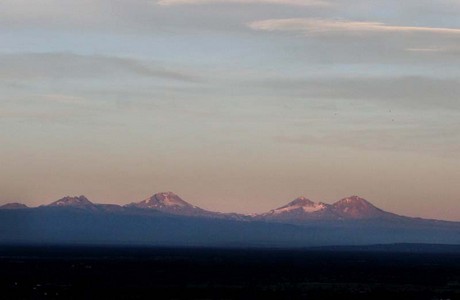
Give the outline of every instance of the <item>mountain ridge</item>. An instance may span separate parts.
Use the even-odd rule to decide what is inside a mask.
[[[229,214],[207,211],[191,204],[172,193],[156,193],[147,199],[122,206],[113,204],[102,204],[94,203],[84,196],[71,197],[67,196],[49,204],[31,208],[13,209],[4,208],[0,210],[0,244],[99,244],[147,245],[157,246],[268,247],[300,247],[338,245],[358,245],[407,242],[416,243],[441,243],[460,244],[460,222],[454,222],[405,217],[383,211],[364,199],[354,196],[344,198],[332,204],[316,203],[304,197],[297,198],[283,206],[265,213],[254,215]],[[18,208],[23,206],[11,205]]]
[[[11,202],[0,206],[0,209],[25,209],[30,208],[26,205],[21,203],[15,202]]]
[[[169,191],[157,193],[143,200],[122,205],[106,203],[93,203],[85,195],[75,196],[66,196],[49,204],[38,206],[41,208],[63,208],[76,209],[84,211],[144,213],[162,213],[194,217],[229,218],[244,220],[260,220],[280,222],[289,222],[326,221],[372,219],[398,219],[402,218],[450,222],[458,222],[456,221],[450,221],[420,218],[421,217],[409,217],[386,211],[377,207],[367,200],[356,195],[343,198],[331,204],[320,202],[315,202],[303,196],[298,197],[284,205],[266,212],[253,214],[227,213],[207,210],[194,205],[184,200],[175,193]],[[34,209],[21,203],[14,202],[1,205],[0,209]]]

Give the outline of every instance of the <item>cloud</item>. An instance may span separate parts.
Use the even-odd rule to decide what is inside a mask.
[[[459,137],[460,139],[459,126],[458,122],[455,124],[451,124],[447,129],[445,125],[437,126],[432,124],[419,126],[397,125],[390,127],[388,125],[372,126],[368,126],[365,128],[350,128],[345,125],[328,131],[319,129],[315,133],[306,135],[281,135],[273,137],[275,142],[285,144],[314,145],[330,146],[344,148],[391,151],[404,151],[424,153],[458,155],[460,148]]]
[[[406,48],[405,51],[417,53],[431,53],[450,54],[456,54],[456,55],[460,53],[460,48],[450,47],[427,47],[425,48]]]
[[[26,23],[37,26],[38,28],[43,27],[43,23],[47,23],[56,25],[58,21],[74,22],[76,21],[81,23],[86,22],[86,26],[90,26],[107,20],[107,17],[111,15],[107,1],[103,1],[99,0],[95,1],[83,0],[78,1],[72,0],[38,0],[34,1],[28,0],[2,0],[0,3],[0,19],[3,26],[15,27],[13,25],[23,26]],[[104,10],[110,13],[103,14]]]
[[[71,105],[82,106],[88,104],[89,101],[86,98],[77,96],[61,94],[47,94],[45,95],[39,96],[42,100],[54,103],[60,104]]]
[[[417,76],[400,76],[398,77],[367,77],[341,78],[333,77],[310,79],[297,79],[275,78],[260,80],[256,80],[246,83],[252,88],[257,88],[260,92],[273,97],[286,97],[295,99],[316,100],[344,100],[363,101],[369,104],[379,104],[388,107],[403,107],[413,109],[445,109],[460,110],[460,104],[457,97],[460,93],[460,80],[456,79],[423,77]],[[242,82],[241,87],[246,86]]]
[[[445,50],[440,48],[407,48],[404,50],[408,51],[413,52],[445,52]]]
[[[20,110],[0,110],[0,121],[11,119],[17,120],[28,121],[33,121],[51,123],[64,122],[69,121],[69,118],[75,117],[75,112],[69,111],[42,111]]]
[[[199,79],[193,75],[182,72],[169,69],[154,63],[141,61],[134,59],[111,56],[95,55],[80,55],[69,53],[24,53],[22,54],[8,54],[0,55],[0,79],[7,79],[16,80],[47,79],[52,78],[56,79],[75,78],[100,78],[127,75],[187,82],[192,82]]]
[[[271,4],[280,5],[303,6],[327,6],[331,4],[325,1],[317,0],[161,0],[156,3],[163,6],[182,5],[193,5],[216,4]]]
[[[313,18],[292,18],[288,19],[272,19],[250,22],[248,25],[251,29],[263,31],[285,31],[300,32],[309,35],[322,35],[334,33],[345,34],[345,33],[354,34],[396,33],[422,33],[441,34],[460,35],[460,28],[421,27],[417,26],[405,26],[389,25],[378,22],[365,22],[341,20],[315,19]]]

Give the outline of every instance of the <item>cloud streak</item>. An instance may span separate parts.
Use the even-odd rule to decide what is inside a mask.
[[[456,155],[458,155],[460,148],[458,141],[460,136],[458,129],[459,124],[452,124],[448,130],[443,126],[419,126],[415,127],[405,126],[383,127],[359,129],[354,129],[346,128],[333,131],[319,131],[315,134],[305,135],[281,135],[273,137],[275,142],[280,143],[306,145],[318,145],[358,149],[392,151],[402,151]]]
[[[178,71],[168,69],[153,63],[144,62],[134,59],[111,56],[93,55],[80,55],[68,53],[24,53],[22,54],[10,54],[0,55],[0,79],[6,79],[23,80],[53,78],[59,79],[68,78],[101,78],[115,76],[120,76],[123,74],[134,75],[139,77],[143,77],[188,82],[193,82],[199,79],[195,76]]]
[[[325,1],[317,0],[161,0],[156,3],[163,6],[184,5],[195,5],[218,4],[270,4],[279,5],[302,6],[327,6],[331,4]]]
[[[291,18],[287,19],[270,19],[251,22],[248,25],[251,29],[261,31],[271,31],[300,32],[309,35],[321,35],[337,33],[344,34],[367,34],[390,33],[405,33],[409,34],[414,33],[422,33],[439,34],[460,35],[460,28],[423,27],[415,26],[404,26],[390,25],[378,22],[366,22],[342,20],[319,19],[309,18]]]
[[[452,48],[446,47],[434,47],[430,48],[407,48],[404,50],[409,52],[428,53],[441,53],[452,54],[456,54],[460,53],[460,48],[456,48],[450,47]]]
[[[397,77],[367,77],[343,78],[291,79],[275,78],[256,81],[248,83],[252,88],[258,88],[267,94],[273,96],[303,99],[308,100],[332,99],[341,100],[346,99],[378,103],[385,105],[404,107],[412,109],[439,109],[460,110],[460,106],[457,95],[460,93],[460,83],[458,79],[442,79],[426,77],[402,76]]]

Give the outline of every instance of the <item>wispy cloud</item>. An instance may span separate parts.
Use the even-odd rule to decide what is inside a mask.
[[[298,79],[275,78],[263,79],[247,83],[253,88],[257,88],[268,95],[282,97],[316,100],[321,99],[330,99],[343,100],[343,99],[363,101],[367,103],[378,103],[387,107],[391,107],[396,106],[411,109],[445,109],[458,111],[460,107],[457,96],[460,92],[460,81],[456,79],[404,76],[396,77],[380,77],[330,78]],[[244,87],[246,85],[242,84],[240,86]]]
[[[72,95],[58,94],[45,94],[47,95],[42,95],[38,98],[45,101],[59,104],[70,105],[82,106],[87,105],[89,101],[83,97],[76,96]]]
[[[91,55],[80,55],[69,53],[25,53],[21,54],[10,54],[0,55],[0,79],[35,79],[54,78],[58,79],[69,78],[102,78],[105,76],[120,76],[124,74],[161,79],[190,82],[197,81],[199,77],[180,71],[172,70],[163,66],[150,62],[146,62],[134,59],[113,56]]]
[[[365,34],[380,33],[420,33],[443,34],[451,34],[460,35],[460,28],[421,27],[417,26],[406,26],[390,25],[378,22],[366,22],[342,20],[319,19],[309,18],[290,18],[288,19],[270,19],[251,22],[247,25],[253,30],[270,31],[285,31],[300,32],[309,35],[320,35],[334,33]]]
[[[459,124],[455,123],[448,129],[443,126],[436,126],[432,125],[420,126],[396,125],[392,127],[386,126],[362,128],[347,128],[345,124],[343,128],[332,131],[324,131],[318,130],[315,134],[303,135],[281,135],[273,137],[274,141],[280,143],[306,145],[319,145],[358,149],[393,151],[405,151],[422,152],[436,154],[442,154],[457,155],[460,148],[458,141],[460,135],[458,129]]]
[[[33,121],[54,123],[59,122],[64,122],[70,118],[75,116],[75,113],[70,111],[42,111],[20,110],[0,110],[0,121],[10,119],[25,121]]]
[[[404,50],[412,52],[444,52],[445,50],[446,49],[436,48],[407,48]]]
[[[331,4],[325,1],[317,0],[161,0],[156,3],[163,6],[182,5],[193,5],[216,4],[271,4],[280,5],[303,6],[326,6]]]
[[[406,48],[405,51],[413,52],[426,53],[439,53],[456,54],[460,52],[460,48],[439,47],[438,47],[429,47],[425,48]]]

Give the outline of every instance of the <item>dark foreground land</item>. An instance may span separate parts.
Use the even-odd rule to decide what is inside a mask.
[[[53,298],[76,299],[221,299],[298,299],[460,299],[460,248],[456,246],[449,247],[437,246],[398,245],[393,247],[330,248],[298,250],[260,249],[137,248],[121,247],[25,247],[0,247],[0,290],[2,299],[45,299]]]

